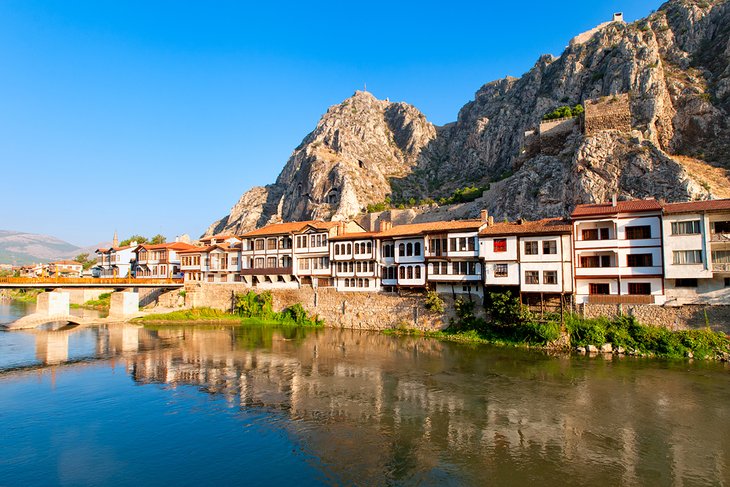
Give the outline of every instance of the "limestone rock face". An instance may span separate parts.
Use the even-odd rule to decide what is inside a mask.
[[[447,208],[415,208],[415,218],[456,218],[477,216],[482,207],[498,218],[561,216],[569,213],[576,204],[603,201],[613,196],[654,197],[676,202],[724,195],[730,186],[725,170],[730,168],[730,1],[671,0],[650,16],[634,23],[608,22],[576,37],[559,57],[544,54],[522,78],[507,78],[484,84],[459,112],[456,122],[434,128],[416,108],[406,104],[378,100],[363,91],[328,110],[315,129],[293,153],[275,184],[246,193],[228,216],[210,226],[208,233],[246,230],[275,219],[352,218],[368,204],[381,202],[389,195],[398,200],[446,197],[459,187],[491,184],[491,189],[478,201]],[[610,119],[592,125],[587,136],[580,124],[549,141],[525,134],[539,129],[542,115],[556,108],[602,98],[604,105],[615,99],[623,103],[627,94],[629,111],[612,130]],[[706,183],[710,173],[714,184]]]
[[[410,174],[421,152],[436,136],[436,129],[419,110],[407,104],[379,100],[367,92],[358,91],[350,98],[328,110],[316,127],[295,150],[275,183],[264,188],[255,188],[244,194],[228,216],[210,226],[206,234],[245,231],[275,220],[334,219],[350,218],[361,212],[367,204],[382,202],[391,191],[389,180]]]

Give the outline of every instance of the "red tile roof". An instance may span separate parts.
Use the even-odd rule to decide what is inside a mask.
[[[221,241],[226,240],[232,238],[236,238],[236,236],[232,234],[219,234],[215,235],[206,237],[200,239],[201,242],[211,241],[214,239],[218,241]]]
[[[659,211],[662,207],[660,203],[653,199],[636,199],[625,201],[618,201],[615,207],[612,203],[589,204],[577,205],[570,217],[575,218],[593,216],[608,215],[612,215],[620,213],[628,213],[654,211]]]
[[[496,223],[490,226],[484,228],[479,232],[479,236],[516,235],[559,234],[568,234],[572,232],[572,227],[569,221],[561,218],[549,218],[535,221],[511,222]]]
[[[250,237],[287,234],[300,232],[309,225],[317,229],[329,229],[337,226],[340,222],[327,222],[316,220],[309,220],[311,221],[290,222],[270,224],[243,234],[239,237]]]
[[[377,232],[356,232],[352,233],[347,233],[329,238],[330,241],[343,240],[349,240],[366,239],[375,237],[380,234]]]
[[[478,230],[483,223],[481,220],[453,220],[449,221],[441,221],[401,225],[395,226],[389,229],[379,233],[379,237],[387,238],[390,237],[397,237],[435,233],[454,231],[461,231]]]
[[[62,265],[70,265],[81,266],[82,264],[76,261],[63,260],[59,261],[51,262],[50,265],[57,265],[55,266]]]
[[[730,199],[720,199],[716,200],[712,200],[674,203],[663,203],[662,206],[665,214],[685,213],[709,211],[713,211],[730,210]]]
[[[172,243],[153,244],[143,244],[139,245],[136,249],[145,248],[143,249],[149,250],[168,249],[178,251],[191,249],[196,248],[194,245],[181,242],[170,242]]]

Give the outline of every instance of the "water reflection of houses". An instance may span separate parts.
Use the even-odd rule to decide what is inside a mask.
[[[583,480],[600,482],[610,475],[620,483],[639,483],[645,478],[676,479],[707,472],[707,456],[692,449],[693,438],[699,437],[725,452],[728,428],[713,426],[716,417],[707,417],[700,403],[683,392],[687,385],[665,380],[655,369],[645,374],[634,366],[624,367],[621,362],[595,362],[588,379],[586,370],[567,358],[560,359],[537,356],[527,362],[507,350],[486,354],[423,339],[397,339],[375,334],[331,330],[287,338],[279,333],[252,335],[250,330],[205,330],[159,331],[155,337],[170,346],[134,356],[128,367],[135,381],[197,385],[207,392],[224,396],[231,405],[285,411],[286,424],[326,465],[342,465],[342,457],[358,458],[358,466],[343,466],[337,475],[367,483],[428,470],[431,465],[451,464],[463,476],[476,479],[491,475],[498,479],[510,469],[511,479],[536,482],[534,464],[555,478],[580,475]],[[616,389],[616,381],[600,381],[603,366],[612,377],[625,375],[624,387]],[[661,424],[684,424],[693,417],[694,431],[665,427]],[[729,460],[721,455],[715,457],[714,471],[723,472]],[[567,458],[570,462],[554,462],[555,458]],[[561,470],[569,463],[571,471]]]

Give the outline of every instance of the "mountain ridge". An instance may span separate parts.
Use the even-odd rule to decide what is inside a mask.
[[[631,23],[609,21],[574,37],[560,56],[544,55],[521,78],[507,77],[484,84],[461,109],[455,121],[440,127],[431,124],[415,106],[378,99],[363,91],[328,109],[315,128],[295,149],[275,183],[247,191],[227,216],[211,224],[205,234],[245,231],[276,220],[344,219],[360,217],[366,206],[384,201],[388,197],[401,201],[443,197],[463,186],[492,186],[475,204],[446,208],[421,207],[413,213],[427,219],[430,212],[445,217],[474,217],[481,206],[498,218],[565,216],[576,204],[604,201],[612,197],[652,197],[674,201],[705,199],[730,194],[727,172],[730,162],[730,5],[724,1],[671,0],[647,17]],[[540,133],[541,116],[559,106],[628,96],[628,127],[610,125],[590,134],[578,122],[550,140]]]
[[[92,253],[95,249],[107,243],[101,243],[96,246],[80,247],[52,236],[48,235],[9,230],[0,230],[0,263],[16,265],[26,265],[41,262],[47,262],[55,260],[71,259],[82,253]]]

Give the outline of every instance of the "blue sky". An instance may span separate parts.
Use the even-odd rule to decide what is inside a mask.
[[[110,238],[116,228],[121,238],[133,233],[198,236],[212,221],[226,214],[245,189],[273,182],[289,156],[329,106],[340,102],[365,85],[377,97],[414,104],[435,124],[449,123],[482,84],[508,75],[521,76],[543,52],[559,55],[571,37],[623,11],[628,22],[645,16],[662,2],[649,0],[537,2],[254,2],[1,0],[0,15],[0,228],[51,234],[78,245],[90,245]]]

